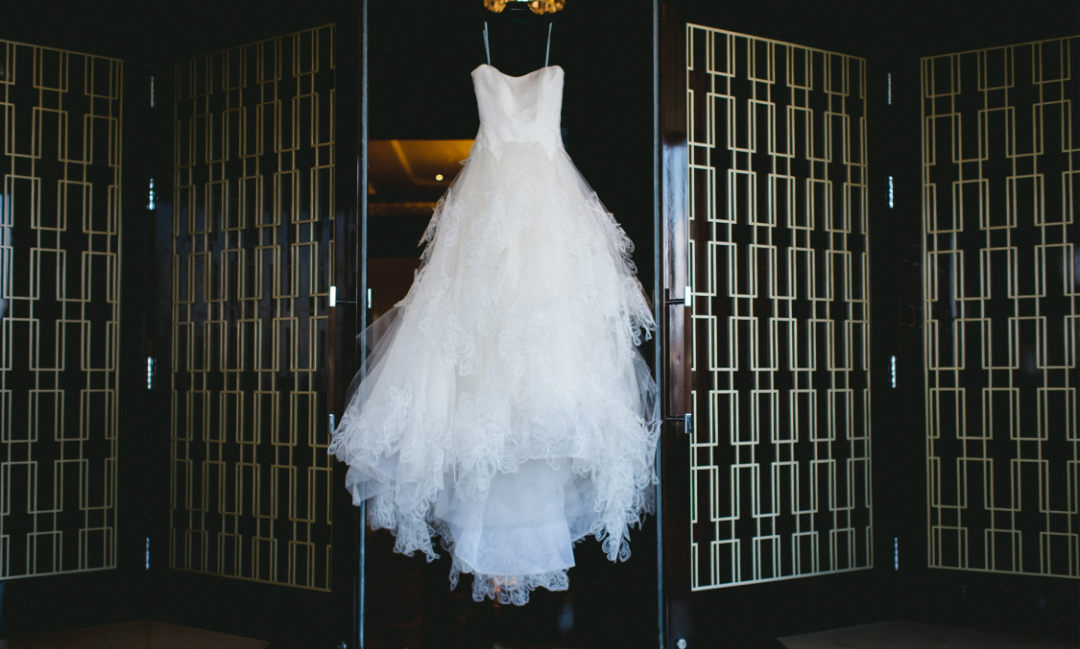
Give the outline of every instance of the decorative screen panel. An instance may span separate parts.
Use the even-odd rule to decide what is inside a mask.
[[[871,567],[871,534],[865,70],[863,59],[688,24],[687,43],[687,105],[693,341],[694,423],[691,442],[692,588],[697,590]]]
[[[1077,343],[1080,336],[1080,256],[1076,204],[1080,197],[1080,83],[1077,79],[1079,37],[930,57],[922,60],[923,207],[929,538],[930,565],[934,567],[1059,576],[1080,577],[1080,525],[1078,521],[1080,442],[1077,432]]]
[[[120,60],[0,40],[0,409],[0,579],[114,568],[116,564],[116,502],[120,232],[122,64]]]
[[[334,201],[334,26],[324,26],[180,62],[176,67],[172,375],[172,429],[170,566],[186,570],[321,590],[330,589],[331,544],[331,460],[328,455],[327,386],[329,288],[332,282]]]

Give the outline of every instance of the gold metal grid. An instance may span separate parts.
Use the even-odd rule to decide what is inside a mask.
[[[1073,37],[924,58],[921,63],[924,266],[924,325],[927,414],[929,564],[933,567],[1072,577],[1080,577],[1080,525],[1078,521],[1080,442],[1077,433],[1077,344],[1080,333],[1080,263],[1075,203],[1080,197],[1080,147],[1077,67],[1080,38]]]
[[[116,566],[116,502],[120,230],[122,61],[115,59],[0,40],[0,409],[0,579],[108,569]]]
[[[865,568],[872,566],[870,463],[865,60],[697,25],[687,25],[687,104],[691,287],[693,298],[693,437],[691,441],[692,589],[699,590]]]
[[[334,112],[335,91],[334,28],[331,24],[179,62],[176,67],[172,379],[172,431],[170,564],[173,568],[326,591],[331,586],[331,460],[328,455],[327,364],[329,290],[332,283],[335,163]]]

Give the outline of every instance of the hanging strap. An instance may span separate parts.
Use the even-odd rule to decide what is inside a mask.
[[[487,60],[487,64],[491,66],[490,46],[489,41],[488,23],[485,20],[483,34],[485,49]],[[549,67],[551,38],[552,33],[553,23],[549,23],[548,36],[545,57],[545,67]]]
[[[547,44],[545,59],[545,67],[548,67],[550,54],[551,36],[552,31],[553,23],[549,23],[549,30]]]
[[[490,48],[489,43],[488,28],[488,24],[485,20],[484,25],[483,35],[485,48],[487,59],[487,63],[490,67],[491,65]]]

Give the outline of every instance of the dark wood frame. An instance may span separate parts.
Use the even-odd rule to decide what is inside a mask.
[[[660,644],[662,649],[678,649],[678,643],[690,634],[693,622],[690,601],[690,529],[686,515],[690,511],[689,489],[663,488],[675,486],[667,476],[685,476],[689,474],[692,379],[690,369],[691,339],[688,334],[691,316],[684,293],[688,288],[688,247],[689,233],[686,166],[687,146],[685,88],[685,25],[670,4],[663,3],[658,11],[659,49],[657,75],[659,79],[658,115],[659,203],[657,244],[661,264],[657,275],[656,308],[659,312],[657,374],[662,423],[658,462],[660,480],[658,516],[661,625]]]

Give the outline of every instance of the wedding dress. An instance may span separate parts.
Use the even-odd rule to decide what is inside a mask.
[[[452,588],[460,572],[473,574],[473,597],[523,605],[536,586],[560,591],[568,587],[567,569],[574,565],[572,545],[589,534],[598,538],[611,561],[628,558],[628,529],[652,511],[658,425],[655,383],[637,347],[655,324],[630,258],[632,244],[575,168],[561,144],[560,123],[564,70],[554,65],[520,77],[507,76],[488,64],[472,72],[481,125],[467,161],[438,204],[426,233],[421,266],[406,297],[367,331],[372,349],[329,449],[350,467],[345,481],[356,505],[368,499],[368,523],[396,534],[395,551],[437,557],[432,537],[439,536],[452,558]]]

